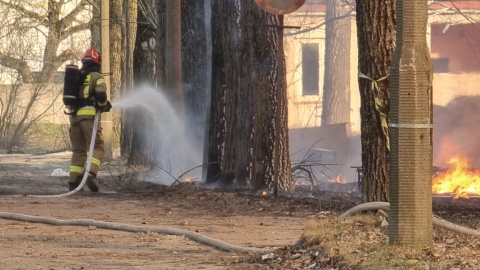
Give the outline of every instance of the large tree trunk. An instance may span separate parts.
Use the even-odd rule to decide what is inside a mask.
[[[256,91],[255,96],[255,143],[254,149],[255,167],[254,184],[252,185],[255,189],[272,188],[272,186],[276,196],[277,189],[284,190],[289,190],[292,188],[291,173],[291,164],[289,155],[288,124],[288,109],[286,79],[286,67],[283,48],[283,16],[276,16],[266,13],[262,13],[262,18],[270,28],[259,33],[269,46],[265,46],[265,50],[262,55],[266,59],[272,64],[273,70],[268,71],[265,67],[262,70],[265,79],[260,82],[262,84],[259,89],[270,89],[270,91]]]
[[[350,99],[351,95],[350,88],[350,50],[351,22],[350,17],[346,16],[350,11],[351,7],[342,0],[326,0],[326,7],[325,62],[322,108],[322,125],[341,123],[350,123]]]
[[[371,0],[367,1],[356,1],[358,49],[359,54],[358,61],[359,71],[363,74],[359,79],[359,86],[361,102],[361,130],[363,185],[363,200],[367,202],[388,200],[389,178],[389,165],[388,161],[389,147],[388,121],[389,103],[389,77],[395,43],[395,11],[396,1]]]
[[[398,18],[397,31],[397,44],[392,71],[391,121],[390,184],[390,217],[389,234],[391,242],[418,247],[431,246],[433,237],[432,212],[432,158],[433,154],[432,137],[432,90],[433,70],[426,38],[427,32],[428,10],[427,2],[422,0],[398,0],[397,14]]]
[[[209,89],[207,89],[207,78],[211,73],[208,63],[209,61],[207,53],[206,28],[205,15],[205,6],[204,1],[198,0],[182,0],[182,75],[185,103],[186,127],[188,127],[188,134],[191,140],[197,142],[198,149],[195,151],[203,151],[201,147],[204,143],[206,115],[209,93]]]
[[[270,186],[273,182],[273,164],[275,133],[275,128],[281,128],[280,155],[282,161],[279,187],[286,189],[290,187],[290,164],[288,152],[288,141],[286,119],[286,105],[280,114],[280,127],[275,127],[275,114],[277,107],[276,99],[278,67],[277,58],[279,42],[277,29],[271,25],[279,25],[279,18],[263,11],[256,6],[254,1],[242,0],[236,6],[236,2],[214,1],[212,13],[213,37],[212,106],[210,116],[209,145],[209,159],[210,165],[207,176],[207,182],[217,181],[226,186],[236,185],[241,187],[250,186],[257,188]],[[283,76],[283,83],[277,91],[281,91],[282,100],[286,102],[285,79]]]

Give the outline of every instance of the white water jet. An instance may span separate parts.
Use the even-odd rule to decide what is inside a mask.
[[[201,176],[201,167],[193,170],[192,169],[202,164],[202,156],[199,149],[203,148],[203,142],[192,142],[190,138],[186,133],[184,118],[179,116],[166,96],[159,90],[146,86],[142,86],[121,97],[119,100],[112,102],[113,109],[117,109],[134,110],[136,116],[148,118],[148,122],[132,120],[134,128],[139,129],[144,136],[143,140],[151,140],[154,148],[147,151],[154,151],[153,166],[150,172],[146,175],[138,175],[138,180],[148,181],[153,183],[169,185],[181,176],[197,179]]]

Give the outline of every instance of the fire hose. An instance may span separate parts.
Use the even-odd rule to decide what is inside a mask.
[[[390,207],[390,204],[386,202],[370,202],[368,203],[364,203],[356,206],[350,209],[341,215],[340,218],[343,219],[351,215],[362,212],[376,210],[380,210],[389,211]],[[440,218],[433,216],[433,225],[437,226],[437,227],[446,229],[455,232],[463,234],[476,236],[480,236],[480,231],[469,228],[449,222]]]
[[[0,218],[35,223],[41,223],[49,225],[62,226],[92,226],[103,229],[114,230],[138,233],[143,232],[153,232],[163,234],[182,236],[186,237],[201,244],[216,248],[223,251],[232,252],[259,253],[272,253],[276,248],[266,248],[246,247],[234,245],[198,233],[171,227],[143,226],[128,225],[126,224],[99,221],[90,219],[79,219],[65,220],[41,216],[35,216],[4,212],[0,212]],[[366,203],[353,207],[341,215],[340,218],[344,219],[349,216],[361,212],[381,209],[382,210],[389,211],[389,203],[383,202]],[[437,217],[433,217],[433,224],[441,228],[464,234],[476,236],[480,236],[480,231],[475,230],[458,225],[441,219]]]
[[[100,221],[89,219],[80,219],[64,220],[41,216],[35,216],[4,212],[0,212],[0,218],[35,223],[40,223],[58,226],[92,226],[103,229],[114,230],[138,233],[143,232],[145,233],[152,232],[171,235],[184,236],[201,244],[216,248],[223,251],[232,252],[259,253],[268,253],[273,252],[274,248],[264,248],[246,247],[234,245],[194,232],[170,227],[144,226],[139,226],[108,222]]]
[[[168,227],[138,226],[110,222],[106,222],[89,219],[80,219],[64,220],[41,216],[36,216],[13,213],[5,212],[0,212],[0,218],[11,220],[21,221],[35,223],[41,223],[49,225],[62,226],[92,226],[103,229],[140,233],[141,232],[152,232],[171,235],[184,236],[201,244],[216,248],[223,251],[232,252],[259,253],[270,253],[275,249],[266,248],[246,247],[234,245],[197,233],[176,228]],[[59,198],[72,196],[81,190],[84,186],[88,177],[88,173],[85,173],[80,184],[73,190],[66,193],[54,195],[12,195],[15,197],[52,198]],[[98,110],[95,116],[91,139],[85,169],[88,172],[91,166],[98,124],[101,112]]]
[[[110,222],[106,222],[89,219],[80,219],[64,220],[41,216],[35,216],[5,212],[0,212],[0,218],[35,223],[41,223],[49,225],[62,226],[92,226],[103,229],[114,230],[138,233],[141,232],[153,232],[163,234],[182,236],[186,237],[201,244],[216,248],[223,251],[232,252],[259,253],[268,253],[273,252],[274,248],[266,248],[246,247],[234,245],[195,232],[169,227],[143,226],[137,226]],[[386,202],[371,202],[358,205],[341,214],[339,218],[344,219],[349,216],[361,212],[381,209],[389,212],[390,205]],[[435,226],[463,234],[476,236],[480,236],[480,231],[461,226],[433,216],[433,223]],[[95,142],[99,119],[101,112],[97,111],[95,117],[87,160],[86,171],[90,170],[93,154],[93,149]],[[63,194],[53,195],[23,195],[28,197],[43,198],[55,198],[68,197],[73,195],[81,190],[85,184],[88,177],[88,173],[85,173],[80,184],[73,190]]]

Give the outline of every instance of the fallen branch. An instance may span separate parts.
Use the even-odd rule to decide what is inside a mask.
[[[480,231],[469,228],[449,222],[440,218],[433,216],[433,225],[442,228],[455,232],[463,234],[476,236],[480,236]],[[351,215],[362,212],[367,211],[378,210],[382,210],[389,211],[390,205],[386,202],[370,202],[368,203],[360,204],[348,210],[339,217],[343,219]]]
[[[35,223],[40,223],[59,226],[92,226],[103,229],[114,230],[138,233],[143,232],[152,232],[171,235],[184,236],[201,244],[216,248],[223,251],[230,252],[255,253],[268,253],[273,252],[274,248],[266,248],[246,247],[234,245],[197,233],[185,230],[169,227],[138,226],[109,222],[98,221],[89,219],[80,219],[64,220],[40,216],[35,216],[5,212],[0,212],[0,218]]]

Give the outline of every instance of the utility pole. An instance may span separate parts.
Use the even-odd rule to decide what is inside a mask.
[[[415,247],[425,247],[433,245],[432,204],[432,158],[433,154],[432,137],[432,91],[433,69],[426,37],[428,17],[428,3],[423,0],[398,0],[396,6],[397,26],[396,47],[392,67],[391,80],[390,121],[389,125],[390,135],[390,197],[389,234],[390,242]]]
[[[177,111],[180,115],[184,115],[184,102],[182,84],[181,48],[181,0],[168,0],[166,3],[166,53],[165,57],[166,61],[166,65],[165,69],[166,75],[166,90],[172,100],[175,104]]]
[[[110,34],[109,12],[109,8],[110,0],[101,0],[101,59],[102,57],[101,65],[101,69],[103,73],[109,73],[104,76],[105,84],[107,88],[107,96],[109,100],[111,96],[110,81],[110,52],[109,48],[110,44],[109,34]],[[113,131],[112,124],[112,112],[102,113],[101,123],[105,146],[105,159],[112,159],[112,135]]]

